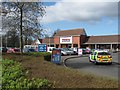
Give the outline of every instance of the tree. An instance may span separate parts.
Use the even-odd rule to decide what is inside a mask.
[[[61,30],[62,29],[59,29],[55,30],[52,36],[53,38],[57,32]]]
[[[15,31],[9,31],[4,35],[3,36],[3,41],[2,39],[3,43],[2,41],[4,47],[19,47],[19,37],[18,33],[14,30]]]
[[[22,53],[23,50],[23,37],[27,37],[25,38],[32,37],[40,37],[42,31],[41,26],[38,20],[38,17],[43,17],[45,13],[44,6],[43,8],[42,2],[3,2],[2,5],[3,12],[4,14],[2,16],[3,29],[4,31],[9,30],[14,30],[18,32],[19,32],[20,38],[20,47]]]

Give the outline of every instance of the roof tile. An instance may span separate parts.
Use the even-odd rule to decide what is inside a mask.
[[[57,36],[67,36],[80,35],[85,35],[86,33],[84,29],[73,29],[69,30],[63,30],[59,31],[54,35]]]

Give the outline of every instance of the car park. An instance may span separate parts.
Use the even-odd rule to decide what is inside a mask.
[[[56,48],[54,47],[47,47],[47,52],[53,53],[52,52],[52,50]]]
[[[73,55],[74,53],[74,51],[68,48],[62,48],[66,51],[67,55]]]
[[[36,52],[36,50],[32,48],[27,50],[29,51],[27,52]]]
[[[111,54],[107,51],[103,50],[96,50],[90,54],[89,57],[89,61],[95,63],[96,64],[101,63],[105,63],[112,64],[112,58]]]
[[[90,49],[82,48],[81,47],[83,54],[90,54],[91,52],[91,50]]]
[[[61,52],[61,55],[70,55],[74,54],[74,51],[71,50],[67,48],[60,48]]]
[[[18,48],[8,48],[7,53],[19,53],[20,51],[20,49]]]
[[[73,54],[76,55],[78,54],[78,49],[76,48],[67,48],[72,51],[73,51]]]
[[[38,52],[33,48],[24,48],[23,51],[24,53],[29,52]]]
[[[60,49],[61,51],[61,55],[67,55],[68,54],[66,50],[62,48]]]
[[[3,47],[1,48],[2,52],[5,52],[6,53],[8,49],[7,47]]]

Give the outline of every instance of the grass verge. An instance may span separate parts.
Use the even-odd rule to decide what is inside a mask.
[[[42,57],[36,56],[38,57],[32,56],[22,55],[6,54],[4,55],[3,56],[4,59],[8,58],[6,59],[11,59],[21,62],[22,66],[27,70],[28,70],[28,77],[31,78],[37,78],[46,79],[50,81],[53,85],[53,87],[58,88],[118,88],[118,81],[104,78],[97,77],[93,75],[88,74],[88,75],[83,73],[83,72],[78,71],[73,69],[62,67],[64,66],[52,64],[51,62],[44,61],[44,57],[40,56]]]

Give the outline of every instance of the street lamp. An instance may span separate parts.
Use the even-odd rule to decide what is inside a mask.
[[[49,37],[49,48],[50,46],[50,35]]]
[[[50,28],[46,29],[45,30],[48,35],[49,41],[49,48],[50,46],[50,35],[49,31],[50,33]]]

